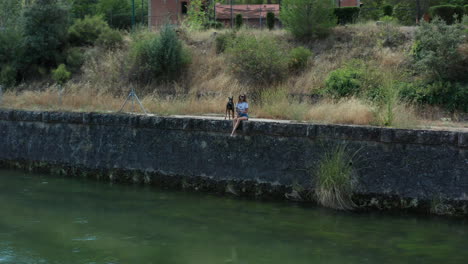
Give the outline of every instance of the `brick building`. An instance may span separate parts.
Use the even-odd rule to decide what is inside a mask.
[[[361,3],[362,4],[360,0],[337,0],[337,3],[338,7],[360,7]]]
[[[154,28],[162,25],[167,22],[171,23],[178,24],[179,20],[183,18],[187,13],[188,7],[190,0],[148,0],[148,25]]]
[[[231,13],[231,5],[225,5],[217,3],[215,7],[216,20],[223,23],[227,27],[231,26],[231,19],[234,20],[237,14],[241,14],[243,18],[244,25],[248,25],[252,27],[259,27],[266,26],[266,17],[268,12],[274,13],[277,21],[279,16],[280,8],[279,4],[269,4],[247,5],[233,5]]]

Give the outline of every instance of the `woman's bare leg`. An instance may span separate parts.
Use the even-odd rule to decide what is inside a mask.
[[[231,135],[232,137],[235,133],[235,132],[239,125],[242,120],[247,120],[247,118],[245,117],[240,117],[235,119],[237,120],[233,128]]]

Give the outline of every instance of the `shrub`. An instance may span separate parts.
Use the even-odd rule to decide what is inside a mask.
[[[315,187],[314,192],[315,195],[319,204],[323,206],[339,210],[352,210],[355,206],[352,200],[352,195],[355,187],[354,172],[352,165],[353,163],[353,155],[349,155],[345,145],[339,145],[334,147],[329,151],[325,153],[323,157],[318,164],[317,171],[314,176]]]
[[[70,78],[71,77],[71,73],[67,70],[65,65],[64,64],[60,64],[56,69],[52,71],[52,79],[58,84],[62,85],[67,82]]]
[[[457,21],[459,21],[460,22],[463,16],[464,12],[463,8],[461,6],[449,5],[440,5],[438,6],[432,6],[429,10],[430,13],[432,17],[439,17],[443,20],[448,24],[450,25],[454,23],[455,23],[455,17],[457,17]]]
[[[165,25],[161,30],[158,36],[149,35],[136,41],[132,49],[134,59],[133,66],[134,76],[141,82],[149,82],[153,80],[165,81],[176,80],[190,61],[190,57],[188,53],[184,48],[175,31],[170,25]]]
[[[14,66],[8,65],[2,65],[2,67],[0,71],[0,85],[2,85],[6,87],[10,87],[15,85],[16,83],[16,79],[17,71]]]
[[[198,30],[202,29],[207,22],[208,20],[206,12],[203,9],[203,1],[201,0],[191,0],[188,6],[187,15],[186,23],[187,22],[189,28],[196,30]]]
[[[288,65],[291,70],[296,71],[303,69],[307,66],[307,63],[310,56],[312,56],[312,52],[308,49],[303,47],[298,47],[291,50],[289,56],[289,60]]]
[[[348,67],[338,69],[331,72],[326,80],[325,85],[325,92],[335,98],[346,97],[356,95],[360,93],[362,89],[362,83],[363,73],[360,68]]]
[[[338,23],[342,25],[346,24],[355,23],[359,16],[360,11],[360,7],[344,7],[340,8],[336,8],[334,9],[334,13],[338,20]]]
[[[394,15],[402,25],[414,25],[416,21],[416,13],[412,10],[416,10],[416,8],[415,1],[404,1],[399,3],[394,7],[394,12],[393,10]]]
[[[268,12],[266,17],[267,21],[267,26],[269,30],[273,30],[275,26],[275,14],[271,12]]]
[[[283,49],[275,39],[269,36],[257,36],[246,34],[242,35],[239,35],[233,43],[227,50],[232,71],[242,79],[251,82],[261,83],[265,84],[280,80],[284,77],[287,69],[287,57]]]
[[[415,69],[421,73],[427,74],[430,80],[443,80],[466,81],[468,77],[468,68],[463,66],[468,64],[468,51],[465,49],[461,49],[466,37],[463,33],[464,29],[462,25],[458,24],[450,26],[440,19],[434,19],[432,23],[422,22],[420,27],[416,31],[415,38],[415,42],[412,49]]]
[[[9,29],[2,30],[0,36],[0,68],[8,66],[16,70],[21,66],[22,60],[24,55],[23,42],[23,37],[20,32],[14,29],[7,28]]]
[[[236,33],[233,31],[227,31],[229,32],[222,33],[217,35],[215,41],[216,52],[219,54],[225,51],[229,44],[231,44],[236,37]]]
[[[224,24],[222,22],[214,21],[209,21],[205,23],[203,27],[206,29],[220,29],[224,28]]]
[[[68,17],[69,19],[68,9],[54,0],[35,0],[25,11],[23,15],[25,48],[25,63],[31,67],[35,65],[48,68],[56,65],[62,56],[62,52],[67,42]]]
[[[390,16],[390,18],[393,14],[393,6],[389,5],[385,5],[382,7],[383,15],[384,16]]]
[[[322,37],[328,34],[330,29],[331,28],[336,25],[336,18],[334,14],[334,9],[335,5],[334,1],[312,0],[284,0],[282,2],[281,19],[287,30],[291,32],[297,39],[307,39],[316,36]]]
[[[67,51],[66,62],[72,72],[76,72],[79,71],[85,60],[85,53],[83,49],[84,48],[79,48],[75,47],[68,50]]]
[[[464,83],[456,83],[444,81],[438,81],[431,83],[404,83],[400,84],[401,88],[400,95],[403,99],[413,102],[424,104],[438,105],[443,107],[450,111],[460,110],[461,111],[468,112],[468,84]]]
[[[70,42],[75,45],[81,46],[90,45],[94,45],[95,42],[103,32],[111,31],[109,25],[104,21],[103,17],[98,15],[99,16],[87,16],[83,19],[77,19],[73,25],[68,29]]]
[[[384,16],[380,18],[379,21],[381,21],[387,24],[397,24],[398,21],[399,20],[394,17],[390,16]]]
[[[242,28],[243,22],[243,18],[242,14],[237,14],[235,17],[235,25],[238,30],[241,26]]]
[[[118,30],[110,29],[109,27],[109,29],[102,32],[96,40],[95,44],[101,47],[109,49],[116,48],[117,48],[123,45],[123,38],[121,34]]]

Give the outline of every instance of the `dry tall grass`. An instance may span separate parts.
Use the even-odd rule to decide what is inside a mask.
[[[10,91],[5,93],[1,107],[25,109],[65,110],[74,111],[118,111],[132,85],[135,87],[145,106],[150,112],[163,115],[184,114],[223,114],[227,97],[241,94],[261,91],[261,96],[251,103],[251,116],[255,117],[331,123],[342,123],[364,125],[385,125],[390,116],[392,122],[391,126],[411,127],[417,125],[416,111],[412,106],[396,101],[386,107],[377,106],[375,103],[356,98],[351,98],[335,101],[326,99],[314,104],[292,99],[289,95],[293,93],[308,94],[322,89],[329,72],[343,66],[348,60],[359,59],[367,62],[379,72],[392,78],[398,78],[398,69],[408,64],[405,54],[410,43],[406,38],[410,34],[396,35],[404,41],[392,47],[382,47],[382,37],[386,36],[383,28],[369,24],[344,27],[337,27],[327,39],[314,41],[310,43],[295,43],[292,37],[282,29],[272,31],[253,29],[242,29],[258,35],[266,34],[271,35],[291,45],[304,45],[311,49],[314,54],[307,68],[301,72],[290,76],[285,81],[266,87],[248,86],[231,74],[224,54],[216,54],[214,47],[215,32],[220,33],[224,30],[194,31],[180,33],[191,52],[192,62],[178,82],[139,84],[130,81],[128,58],[130,54],[129,46],[133,39],[144,37],[149,33],[144,30],[125,36],[125,48],[108,51],[92,48],[87,51],[86,60],[80,74],[66,84],[61,95],[54,86],[45,85],[24,91]]]

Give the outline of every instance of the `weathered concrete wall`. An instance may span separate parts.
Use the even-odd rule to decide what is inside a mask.
[[[191,186],[195,189],[211,189],[210,185],[224,184],[213,188],[257,196],[270,192],[281,196],[290,191],[293,184],[300,185],[307,189],[313,185],[313,175],[316,164],[330,148],[339,144],[346,144],[350,153],[358,152],[353,166],[356,170],[358,183],[356,195],[361,197],[360,204],[379,208],[397,206],[419,206],[440,198],[457,204],[466,212],[468,201],[468,133],[462,132],[411,130],[355,126],[306,124],[287,124],[267,122],[246,122],[237,137],[229,137],[230,121],[112,114],[84,113],[37,112],[0,110],[0,160],[3,167],[9,164],[28,164],[35,167],[48,166],[67,168],[67,172],[75,175],[79,171],[99,171],[98,177],[116,180],[155,183],[166,185],[164,181],[178,180],[177,185],[184,187]]]

